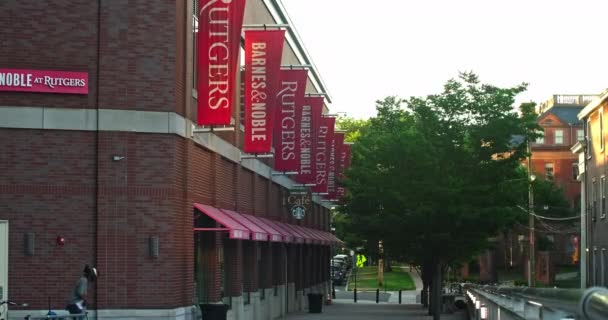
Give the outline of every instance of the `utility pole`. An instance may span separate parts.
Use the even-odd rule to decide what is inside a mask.
[[[532,174],[531,151],[530,143],[529,138],[527,143],[528,159],[527,158],[528,165],[528,171],[529,201],[528,205],[529,225],[529,253],[528,276],[528,287],[535,287],[535,229],[534,206],[533,191],[532,184],[533,178]]]

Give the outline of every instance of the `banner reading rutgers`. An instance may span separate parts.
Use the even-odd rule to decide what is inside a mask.
[[[295,178],[297,182],[307,184],[315,183],[314,168],[314,156],[316,136],[320,122],[324,101],[324,97],[306,97],[304,100],[304,105],[301,114],[299,141],[300,153],[300,166],[298,171],[299,173]]]
[[[331,117],[322,117],[320,123],[317,134],[316,148],[314,156],[315,166],[315,185],[313,188],[313,192],[326,193],[328,188],[329,162],[330,150],[334,140],[334,134],[335,118]]]
[[[241,31],[245,4],[245,0],[200,0],[199,5],[199,14],[197,40],[198,44],[197,53],[198,72],[197,83],[198,98],[197,113],[197,125],[229,125],[231,120],[233,100],[235,95],[236,78],[236,71],[238,67],[238,56],[240,49]]]
[[[273,144],[275,151],[274,164],[275,170],[284,172],[289,171],[298,171],[300,159],[299,150],[299,140],[297,137],[300,133],[300,123],[297,115],[300,114],[304,104],[304,97],[307,78],[307,70],[280,70],[280,82],[275,113],[275,123]]]
[[[280,79],[280,66],[285,34],[285,30],[273,30],[271,31],[245,31],[245,38],[245,102],[245,114],[244,151],[248,153],[267,153],[271,151],[273,128],[272,121],[276,103],[275,98]]]
[[[337,199],[337,193],[338,181],[340,178],[341,167],[340,158],[341,153],[344,142],[344,135],[343,131],[338,133],[334,133],[332,145],[330,149],[329,163],[328,182],[328,195],[325,197],[328,199]]]

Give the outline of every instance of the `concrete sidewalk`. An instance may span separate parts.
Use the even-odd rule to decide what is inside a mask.
[[[286,319],[291,320],[351,320],[372,320],[376,319],[387,320],[429,320],[433,318],[427,315],[427,310],[418,305],[375,304],[370,302],[353,304],[352,302],[347,303],[339,301],[334,301],[333,305],[328,306],[324,305],[322,314],[304,313],[304,312],[289,314]],[[462,320],[466,319],[463,311],[452,314],[441,314],[441,320]]]

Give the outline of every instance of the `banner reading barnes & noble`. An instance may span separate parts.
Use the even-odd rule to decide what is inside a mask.
[[[305,184],[311,184],[315,183],[314,168],[314,156],[316,136],[318,129],[321,117],[324,101],[324,97],[305,97],[304,101],[304,105],[301,111],[300,132],[299,136],[300,160],[299,174],[295,178],[297,182]]]
[[[236,71],[238,67],[238,56],[240,49],[241,31],[245,4],[245,0],[200,0],[198,9],[199,14],[197,40],[198,44],[197,53],[198,72],[197,83],[198,98],[197,113],[197,125],[229,125],[231,120],[233,101],[235,95],[236,79]]]
[[[320,121],[320,125],[318,129],[315,153],[315,182],[316,186],[313,187],[313,191],[319,193],[326,193],[328,188],[329,163],[330,151],[333,141],[334,134],[335,118],[331,117],[322,117]]]
[[[298,110],[303,107],[305,90],[307,78],[307,70],[280,70],[280,82],[274,119],[275,123],[273,144],[275,151],[274,164],[275,170],[283,172],[290,171],[298,171],[300,159],[299,150],[299,141],[298,136],[300,132],[300,123],[298,117]]]
[[[245,31],[245,38],[245,102],[245,129],[243,150],[248,153],[266,153],[271,152],[273,128],[272,121],[276,103],[275,98],[280,79],[280,66],[285,34],[285,30],[273,30],[271,31]]]

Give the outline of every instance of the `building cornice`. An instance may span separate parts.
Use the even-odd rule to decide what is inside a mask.
[[[605,90],[600,94],[598,98],[597,98],[592,101],[579,112],[578,117],[581,121],[585,118],[592,112],[597,108],[598,108],[601,103],[608,99],[608,89]]]

